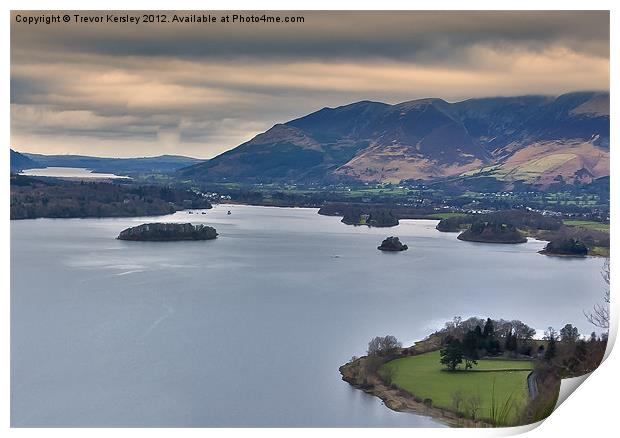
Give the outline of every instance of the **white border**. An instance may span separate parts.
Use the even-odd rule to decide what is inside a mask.
[[[174,435],[201,436],[207,433],[228,438],[239,434],[263,437],[287,437],[293,432],[296,436],[309,437],[318,433],[328,436],[348,436],[375,437],[379,432],[396,436],[467,436],[471,437],[512,435],[530,430],[529,437],[580,436],[607,436],[616,428],[617,402],[620,387],[618,373],[620,362],[617,352],[612,351],[607,360],[552,415],[537,428],[527,427],[485,430],[475,429],[452,429],[446,430],[424,429],[322,429],[208,429],[149,429],[147,433],[154,437]],[[32,0],[10,1],[3,2],[5,24],[9,24],[9,10],[40,9],[44,10],[57,9],[118,9],[148,10],[155,9],[197,10],[231,10],[235,9],[256,10],[408,10],[444,10],[611,10],[611,47],[617,49],[619,22],[617,1],[594,0],[586,1],[565,0],[561,2],[541,0],[469,1],[450,0],[430,2],[418,2],[399,0],[365,1],[304,0],[293,3],[280,0],[221,0],[206,2],[179,0],[172,2],[138,0],[131,2],[115,0],[86,2],[77,0],[57,1]],[[81,436],[106,436],[111,433],[120,436],[131,436],[146,430],[132,429],[9,429],[9,347],[10,343],[9,322],[10,296],[9,273],[10,254],[9,247],[9,179],[0,177],[5,199],[1,205],[5,220],[1,233],[3,248],[1,263],[3,329],[1,339],[4,355],[0,366],[3,379],[4,393],[0,403],[4,430],[15,436],[43,435],[52,437]],[[6,25],[2,27],[3,78],[1,95],[3,131],[6,144],[10,144],[9,102],[10,50],[10,26]],[[616,230],[617,217],[615,178],[612,178],[612,229]],[[618,291],[612,290],[613,339],[617,331],[618,301],[613,299]],[[9,173],[9,155],[7,150],[0,155],[5,175]],[[611,159],[612,175],[618,175],[618,157],[612,150]],[[611,92],[611,110],[614,115],[618,106],[616,95]],[[619,138],[617,126],[612,117],[611,139]],[[611,72],[618,72],[616,58],[612,48]],[[612,237],[612,251],[615,255],[617,239],[614,231]]]

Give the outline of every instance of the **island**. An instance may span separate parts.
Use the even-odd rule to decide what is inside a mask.
[[[390,251],[394,252],[399,251],[403,251],[408,249],[407,245],[400,242],[399,237],[391,236],[382,241],[384,242],[376,248],[382,251]]]
[[[118,235],[117,239],[121,240],[138,241],[176,241],[199,240],[211,240],[216,238],[218,234],[215,228],[201,224],[197,225],[193,225],[190,223],[148,223],[137,226],[128,228],[124,230]]]
[[[459,240],[475,242],[511,244],[523,243],[527,242],[527,238],[519,232],[515,225],[498,222],[476,221],[466,230],[457,236]]]
[[[341,203],[329,203],[324,205],[319,209],[318,214],[326,216],[342,216],[341,222],[345,224],[354,226],[365,225],[369,227],[393,227],[399,225],[399,219],[423,219],[432,218],[435,211],[431,208],[422,208],[401,206],[393,203],[385,204],[373,204]]]
[[[588,255],[588,248],[581,241],[571,238],[566,238],[568,239],[553,240],[549,242],[543,250],[539,251],[539,253],[547,255],[569,256],[576,257],[582,257]]]

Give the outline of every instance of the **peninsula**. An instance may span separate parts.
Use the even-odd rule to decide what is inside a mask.
[[[558,332],[550,326],[543,339],[535,339],[536,330],[519,320],[467,318],[456,317],[442,328],[409,347],[405,347],[392,335],[375,337],[369,342],[366,356],[352,358],[339,368],[343,380],[354,387],[381,398],[388,408],[398,411],[409,411],[429,415],[451,426],[460,427],[502,427],[529,424],[547,417],[556,404],[561,378],[580,376],[593,371],[602,360],[607,342],[606,335],[597,336],[594,332],[587,340],[581,339],[578,329],[571,324],[567,324]]]

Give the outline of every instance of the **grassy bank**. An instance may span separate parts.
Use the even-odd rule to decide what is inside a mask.
[[[430,219],[440,219],[438,220],[456,217],[460,217],[467,216],[465,213],[449,212],[442,212],[444,213],[439,213],[431,214],[427,216]]]
[[[452,372],[444,371],[439,361],[439,351],[397,359],[386,363],[379,369],[379,374],[393,385],[406,391],[434,406],[463,413],[471,409],[468,399],[478,397],[478,405],[477,418],[490,419],[494,417],[493,408],[502,409],[507,405],[511,406],[506,418],[506,422],[516,422],[528,399],[527,376],[532,368],[532,363],[528,361],[500,360],[488,359],[480,360],[473,371],[458,371]],[[460,392],[462,399],[460,403],[455,403],[455,394],[457,399]]]
[[[568,226],[575,227],[575,226],[597,231],[609,232],[610,228],[610,225],[605,223],[593,221],[581,220],[563,220],[564,224]]]

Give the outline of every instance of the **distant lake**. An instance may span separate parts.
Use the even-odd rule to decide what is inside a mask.
[[[131,177],[121,176],[109,173],[95,173],[90,169],[84,168],[62,167],[47,167],[45,168],[37,168],[24,170],[19,173],[20,175],[48,177],[69,178],[91,179],[96,178],[100,179],[103,178],[111,178],[118,179],[116,178],[127,179]]]
[[[11,426],[143,426],[204,427],[211,426],[434,427],[442,424],[423,416],[391,411],[378,399],[343,383],[337,368],[355,355],[363,355],[372,336],[392,334],[408,346],[435,330],[456,315],[520,319],[539,330],[572,322],[584,335],[593,330],[581,312],[600,302],[605,285],[600,275],[603,259],[546,257],[537,253],[545,243],[533,240],[516,246],[459,242],[454,233],[439,233],[432,220],[403,220],[398,227],[387,229],[346,226],[337,217],[318,216],[317,210],[219,205],[203,214],[180,212],[160,218],[85,219],[44,219],[11,221]],[[187,222],[212,224],[221,235],[215,240],[199,242],[128,242],[114,239],[126,227],[153,221]],[[410,250],[400,253],[382,253],[376,249],[384,237],[397,234]]]

